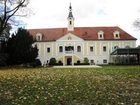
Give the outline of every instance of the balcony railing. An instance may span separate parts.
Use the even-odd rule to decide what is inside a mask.
[[[83,53],[81,52],[77,52],[72,50],[70,51],[63,51],[58,53],[61,54],[76,54],[81,55]]]
[[[75,52],[73,51],[65,51],[66,54],[73,54]]]

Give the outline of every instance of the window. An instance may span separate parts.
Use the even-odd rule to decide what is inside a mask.
[[[66,46],[65,49],[65,51],[74,51],[74,46]]]
[[[80,64],[80,60],[79,61],[78,59],[77,64]]]
[[[106,52],[106,46],[103,46],[103,51]]]
[[[104,39],[104,32],[103,31],[99,31],[98,34],[98,39]]]
[[[37,41],[40,41],[41,39],[41,37],[39,36],[37,36]]]
[[[124,47],[126,48],[130,48],[130,46],[128,45],[126,46]]]
[[[120,37],[118,36],[120,35],[116,34],[116,38]]]
[[[81,52],[81,46],[77,46],[77,52]]]
[[[47,48],[47,52],[50,53],[50,48]]]
[[[41,41],[42,39],[42,34],[41,33],[37,33],[36,35],[36,39],[37,41]]]
[[[118,31],[116,31],[112,34],[114,34],[114,39],[119,39],[120,37],[120,32]]]
[[[100,34],[100,38],[104,37],[102,36],[104,35]]]
[[[117,46],[114,46],[114,50],[115,50],[120,47]]]
[[[59,52],[63,52],[63,47],[61,45],[59,48]]]
[[[94,60],[90,60],[91,65],[92,65],[96,64],[94,62]]]
[[[107,63],[107,60],[105,59],[103,59],[103,63]]]
[[[70,21],[70,26],[72,23],[72,21]]]
[[[93,46],[90,47],[90,52],[93,52]]]
[[[49,62],[49,60],[47,60],[46,63],[47,65]]]

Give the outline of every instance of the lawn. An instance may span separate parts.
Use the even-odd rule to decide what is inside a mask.
[[[65,69],[43,68],[38,68],[28,69],[24,68],[16,69],[12,68],[4,69],[0,69],[0,105],[140,105],[140,66],[106,66],[101,68],[79,69]]]

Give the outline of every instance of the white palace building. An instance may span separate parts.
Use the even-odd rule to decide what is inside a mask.
[[[111,57],[111,53],[117,48],[124,48],[128,47],[131,48],[135,48],[136,46],[136,40],[138,40],[123,30],[116,26],[110,27],[74,27],[74,18],[72,12],[72,8],[70,4],[69,11],[69,12],[67,20],[68,24],[67,28],[58,28],[38,29],[30,29],[28,30],[33,36],[36,40],[37,41],[33,44],[36,44],[39,50],[38,54],[38,58],[41,61],[42,65],[45,64],[49,63],[49,62],[51,58],[55,58],[58,62],[62,62],[64,66],[65,65],[75,65],[73,64],[79,62],[83,63],[84,58],[88,58],[90,64],[106,64],[111,63],[114,61]]]

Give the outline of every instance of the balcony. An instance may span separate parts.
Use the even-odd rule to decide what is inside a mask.
[[[72,50],[70,51],[65,51],[65,54],[73,54],[75,52]]]
[[[81,50],[81,46],[79,49],[79,46],[77,50],[74,49],[74,46],[67,46],[63,47],[65,46],[60,46],[59,49],[59,53],[60,55],[64,54],[69,55],[75,54],[79,55],[80,54],[81,55],[82,54]]]

